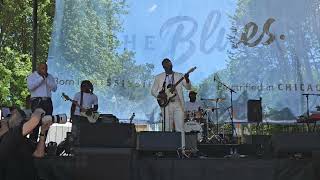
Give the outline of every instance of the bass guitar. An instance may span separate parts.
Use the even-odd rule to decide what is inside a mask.
[[[170,84],[164,88],[164,89],[160,91],[157,97],[157,100],[160,107],[166,107],[169,103],[176,95],[175,90],[178,85],[183,81],[184,77],[184,76],[180,78],[174,85]],[[185,75],[188,75],[196,69],[196,67],[194,67],[190,69]]]
[[[80,115],[87,118],[90,123],[94,123],[98,120],[99,116],[100,116],[98,112],[94,112],[90,109],[86,109],[80,106],[77,101],[73,100],[68,96],[64,93],[62,93],[62,97],[67,101],[71,101],[73,103],[78,107],[79,107],[80,111]]]

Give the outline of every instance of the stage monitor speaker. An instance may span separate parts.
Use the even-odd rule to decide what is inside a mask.
[[[271,136],[269,135],[245,135],[243,136],[243,140],[244,144],[241,147],[241,153],[245,153],[245,152],[252,155],[253,154],[254,154],[259,158],[271,158],[272,154],[271,141]]]
[[[273,135],[271,141],[273,149],[274,155],[279,156],[287,155],[293,153],[301,153],[308,154],[311,156],[313,151],[319,151],[320,149],[320,134],[318,133],[300,133],[294,134],[280,133],[282,134],[277,134]]]
[[[254,122],[259,123],[257,122],[262,122],[262,112],[261,97],[260,100],[248,100],[247,105],[247,114],[248,122]]]
[[[119,119],[115,116],[112,114],[100,114],[98,121],[100,123],[119,123]]]
[[[101,123],[95,124],[85,123],[81,123],[80,125],[79,136],[79,147],[94,147],[117,148],[135,148],[136,142],[136,133],[134,124],[120,123]]]
[[[134,154],[134,150],[130,148],[75,148],[75,163],[73,175],[75,180],[87,180],[91,179],[96,180],[102,179],[100,180],[107,179],[128,180],[132,179],[133,173]]]
[[[137,150],[144,151],[175,151],[181,148],[181,133],[179,132],[162,132],[152,131],[148,132],[147,131],[143,132],[139,132],[137,135]],[[186,145],[185,149],[189,150],[193,150],[197,149],[197,134],[195,133],[186,133],[185,136],[186,142],[185,140]]]

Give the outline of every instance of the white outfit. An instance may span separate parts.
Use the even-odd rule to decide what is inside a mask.
[[[188,90],[192,89],[191,88],[191,82],[187,83],[184,79],[181,83],[177,85],[176,90],[177,94],[176,98],[174,98],[175,101],[168,104],[165,109],[165,130],[168,131],[172,131],[175,126],[175,131],[183,131],[184,127],[184,101],[183,90],[182,86],[183,86]],[[151,91],[151,94],[155,97],[157,97],[160,91],[162,90],[165,79],[166,81],[166,87],[168,82],[172,82],[172,77],[168,76],[167,77],[165,72],[158,74],[155,78]],[[173,84],[177,82],[177,81],[185,75],[181,73],[174,72],[173,76]],[[163,118],[164,112],[164,108],[161,108],[162,116]]]
[[[82,107],[86,109],[89,109],[93,107],[94,105],[98,105],[98,98],[95,94],[87,93],[83,93]],[[79,93],[76,93],[73,100],[78,102],[79,106],[80,104],[81,96],[81,92],[77,92]],[[78,107],[76,107],[74,114],[75,115],[80,115],[80,108]]]
[[[202,103],[197,101],[193,102],[188,101],[188,102],[185,103],[185,111],[188,112],[188,111],[190,112],[195,111],[199,111],[199,107],[201,110],[202,106],[203,108]]]
[[[183,86],[188,90],[192,89],[191,88],[191,82],[187,83],[185,79],[183,79],[183,81],[176,86],[176,92],[177,96],[174,98],[174,102],[169,102],[169,103],[165,108],[161,108],[162,119],[163,118],[165,118],[165,131],[170,131],[174,130],[178,132],[181,132],[181,141],[183,151],[185,148],[185,141],[184,120],[184,99],[182,86]],[[163,89],[164,81],[166,81],[165,86],[169,84],[174,84],[180,79],[184,76],[182,73],[173,72],[173,77],[169,75],[167,76],[165,72],[164,72],[162,73],[161,73],[156,76],[151,90],[151,94],[155,97],[157,97],[160,91]]]
[[[31,94],[31,98],[34,97],[47,97],[51,98],[51,91],[55,92],[57,89],[57,85],[55,80],[54,77],[50,74],[45,78],[44,78],[36,71],[34,72],[28,76],[27,81],[27,85],[29,90]]]

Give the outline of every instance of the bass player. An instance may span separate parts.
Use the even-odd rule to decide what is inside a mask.
[[[164,91],[168,86],[175,85],[180,79],[184,79],[180,83],[176,85],[174,89],[171,90],[172,94],[176,94],[164,107],[160,105],[161,109],[162,117],[164,120],[164,124],[165,131],[173,131],[184,132],[184,106],[183,85],[187,90],[191,90],[191,83],[189,79],[189,75],[188,73],[184,75],[181,73],[175,72],[172,70],[173,66],[170,59],[166,58],[162,61],[162,65],[165,71],[165,72],[156,75],[151,91],[152,95],[157,98],[159,103],[159,99],[166,99],[168,95],[159,92]]]
[[[76,93],[74,97],[70,112],[72,123],[72,133],[76,138],[79,133],[79,124],[83,122],[86,123],[88,122],[87,118],[83,116],[81,116],[81,112],[85,111],[89,113],[96,112],[98,109],[98,98],[93,92],[93,87],[92,83],[88,80],[85,80],[81,82],[80,92]],[[76,105],[79,104],[79,106]]]

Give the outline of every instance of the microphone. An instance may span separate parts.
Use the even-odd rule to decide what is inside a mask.
[[[216,81],[216,75],[214,75],[214,81]]]

